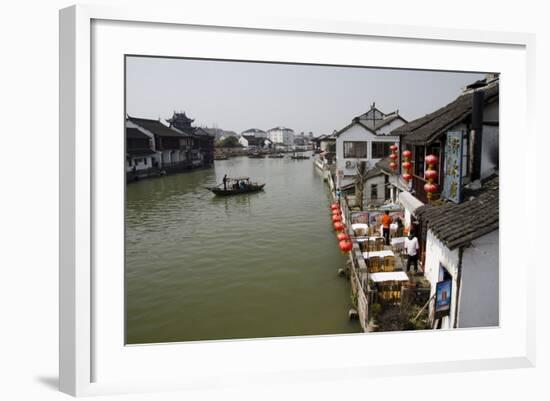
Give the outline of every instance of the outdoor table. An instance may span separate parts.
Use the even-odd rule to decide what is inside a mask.
[[[390,239],[390,243],[392,246],[395,245],[404,244],[404,243],[407,238],[408,237],[394,237]]]
[[[368,233],[368,225],[363,223],[354,223],[356,224],[352,224],[351,227],[354,232],[356,232],[356,230],[361,230],[365,232],[366,233]]]
[[[394,252],[390,250],[384,250],[380,251],[375,251],[367,252],[363,252],[363,256],[366,260],[367,259],[371,257],[374,257],[379,256],[377,257],[383,258],[389,256],[395,256]]]
[[[396,232],[397,230],[397,223],[391,223],[390,226],[390,233],[392,232]],[[383,227],[381,224],[379,228],[380,235],[384,234],[383,233]]]
[[[356,239],[358,243],[359,242],[364,242],[368,240],[370,242],[375,242],[375,240],[379,238],[384,238],[381,236],[368,236],[370,237],[363,236],[365,237],[360,237]]]
[[[355,230],[359,229],[368,230],[368,224],[362,223],[355,223],[351,225],[351,227],[354,231]]]
[[[409,279],[406,273],[401,271],[395,271],[393,272],[384,272],[370,273],[368,277],[373,281],[375,282],[396,281],[409,281]]]

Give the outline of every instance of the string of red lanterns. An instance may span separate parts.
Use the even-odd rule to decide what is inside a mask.
[[[425,161],[427,165],[427,168],[424,175],[428,182],[424,185],[424,189],[427,194],[428,201],[432,199],[433,193],[437,191],[438,187],[434,182],[438,175],[437,171],[435,169],[436,164],[437,166],[438,160],[437,156],[431,154],[425,157]]]
[[[340,248],[342,252],[348,252],[352,250],[353,246],[352,242],[348,240],[343,240],[339,242],[339,248]]]
[[[397,169],[397,165],[396,161],[398,157],[397,153],[398,147],[398,146],[394,144],[390,146],[391,153],[389,156],[389,157],[391,160],[390,165],[389,163],[390,168],[394,171]]]
[[[350,239],[347,233],[345,233],[345,226],[342,221],[342,217],[340,207],[337,203],[332,203],[330,207],[332,214],[331,220],[332,220],[334,228],[337,234],[336,236],[338,243],[339,248],[342,252],[346,253],[352,250],[353,244]]]
[[[404,160],[402,164],[402,165],[404,172],[402,175],[402,177],[407,183],[412,179],[412,175],[410,173],[410,169],[412,168],[412,164],[410,161],[411,155],[412,157],[412,152],[408,150],[404,150],[402,154]]]

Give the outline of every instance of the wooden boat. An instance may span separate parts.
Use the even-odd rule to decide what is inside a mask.
[[[246,193],[250,193],[262,191],[266,183],[260,184],[250,181],[249,177],[235,177],[231,178],[227,177],[226,185],[226,189],[223,188],[223,184],[220,184],[214,187],[207,187],[207,189],[214,193],[217,196],[226,196]]]
[[[218,156],[213,158],[215,159],[213,160],[227,160],[230,158],[227,156]]]
[[[265,158],[265,155],[261,154],[251,154],[247,156],[250,158]]]
[[[273,155],[269,155],[268,158],[284,158],[284,155],[282,154],[271,154]]]
[[[310,159],[309,158],[309,156],[299,155],[293,155],[292,154],[291,159],[298,160]]]

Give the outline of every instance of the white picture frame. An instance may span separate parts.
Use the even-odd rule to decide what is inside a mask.
[[[120,212],[123,187],[122,173],[108,178],[103,164],[122,165],[118,144],[108,148],[97,130],[103,128],[122,129],[124,117],[115,98],[110,100],[115,111],[104,119],[103,100],[108,100],[107,89],[117,91],[123,81],[123,71],[109,66],[119,66],[121,54],[156,54],[160,55],[248,59],[296,62],[342,63],[365,65],[365,58],[347,59],[355,46],[380,46],[403,51],[428,49],[422,65],[410,51],[406,62],[390,50],[379,52],[375,66],[402,68],[426,68],[501,72],[502,92],[502,167],[501,192],[511,194],[511,182],[519,180],[529,186],[535,178],[527,173],[527,150],[516,150],[518,168],[510,168],[507,158],[514,145],[505,139],[510,132],[522,130],[526,141],[534,138],[532,127],[534,104],[534,36],[529,34],[441,29],[422,27],[365,24],[357,21],[328,21],[201,15],[187,15],[184,10],[149,7],[118,8],[78,5],[60,11],[60,390],[75,396],[180,389],[198,389],[259,383],[269,383],[371,377],[416,373],[448,372],[535,366],[534,282],[526,279],[534,269],[534,263],[508,254],[510,215],[514,208],[529,209],[526,191],[515,196],[513,203],[502,196],[501,205],[501,327],[491,329],[477,329],[438,333],[370,334],[156,345],[125,347],[121,340],[118,321],[122,304],[120,281],[124,266],[120,264]],[[404,354],[403,340],[409,341],[412,335],[416,344],[430,344],[439,349],[451,340],[455,349],[445,353],[432,352],[422,361],[414,353]],[[365,357],[374,340],[383,347],[395,344],[395,355],[384,359],[373,350]],[[446,54],[473,54],[481,59],[438,60],[428,55],[431,45],[443,59]],[[178,50],[173,34],[198,39],[201,46]],[[254,34],[270,45],[271,55],[254,52]],[[525,272],[510,282],[509,266],[525,266]],[[221,33],[232,40],[221,48],[216,43]],[[113,266],[110,272],[97,271],[105,262]],[[117,193],[111,200],[103,199],[110,188]],[[311,54],[299,53],[305,44],[311,45]],[[510,285],[516,285],[515,301],[510,299]],[[156,366],[155,371],[140,368],[140,363]],[[534,222],[526,221],[526,229],[535,232]],[[333,50],[331,55],[322,55],[320,47]],[[112,242],[112,252],[101,244]],[[282,353],[297,356],[291,362]],[[112,312],[106,313],[106,305],[112,304]],[[116,324],[115,334],[106,328]],[[112,223],[112,234],[105,230]],[[517,113],[505,113],[518,107]]]

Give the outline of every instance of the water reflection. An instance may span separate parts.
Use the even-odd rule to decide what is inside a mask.
[[[311,160],[297,161],[286,159],[256,159],[238,158],[216,162],[215,169],[197,171],[131,183],[127,186],[126,243],[127,339],[129,343],[137,343],[314,334],[359,332],[358,324],[347,319],[349,304],[349,284],[335,274],[346,261],[337,248],[328,213],[328,192],[322,180],[314,170]],[[204,188],[220,183],[224,173],[233,176],[249,176],[255,181],[266,182],[266,191],[229,197],[216,197]]]

